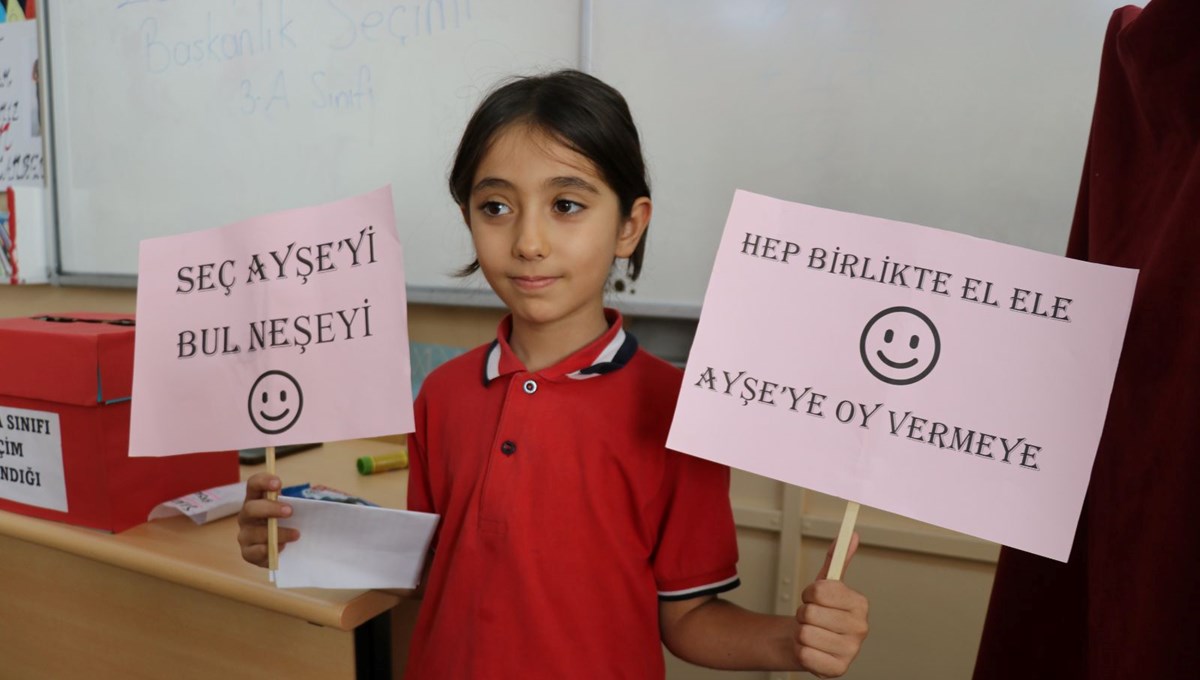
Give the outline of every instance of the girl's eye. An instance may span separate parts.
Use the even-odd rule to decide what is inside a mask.
[[[574,214],[583,210],[584,206],[574,201],[563,199],[554,201],[554,211],[561,214]]]
[[[480,209],[487,215],[492,217],[496,217],[508,214],[511,212],[511,208],[508,206],[502,203],[494,201],[484,202]]]

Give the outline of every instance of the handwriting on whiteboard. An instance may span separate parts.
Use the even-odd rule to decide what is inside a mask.
[[[171,77],[203,72],[236,73],[237,91],[229,90],[234,108],[244,115],[272,117],[299,108],[340,112],[374,108],[377,88],[364,49],[401,51],[442,34],[462,29],[472,21],[472,0],[444,0],[352,2],[348,0],[331,0],[305,7],[302,17],[293,12],[293,0],[263,0],[221,3],[202,9],[167,0],[121,0],[114,7],[130,20],[127,26],[136,41],[140,69],[153,76]],[[295,66],[290,55],[317,56],[317,61],[329,64],[329,68]]]

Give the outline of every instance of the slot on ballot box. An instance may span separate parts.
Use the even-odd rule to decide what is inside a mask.
[[[0,319],[0,510],[117,532],[146,521],[149,511],[160,503],[196,491],[239,481],[237,452],[233,451],[153,458],[128,458],[135,324],[133,315],[73,313]]]

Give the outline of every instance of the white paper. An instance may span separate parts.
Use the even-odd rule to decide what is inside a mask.
[[[279,520],[279,526],[298,529],[302,537],[280,553],[278,570],[275,575],[275,584],[281,588],[304,587],[329,588],[415,588],[419,582],[426,553],[439,519],[439,515],[298,498],[280,498],[294,509],[291,517]]]
[[[240,510],[245,497],[245,482],[237,482],[224,486],[212,488],[184,496],[159,504],[149,514],[148,521],[182,514],[193,520],[198,525],[235,514]]]
[[[60,422],[58,413],[0,406],[0,498],[28,505],[64,512],[68,512]]]

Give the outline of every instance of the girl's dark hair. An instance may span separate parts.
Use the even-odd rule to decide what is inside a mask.
[[[628,218],[636,198],[651,196],[638,133],[625,100],[618,91],[593,76],[574,70],[561,70],[546,75],[515,78],[490,93],[473,114],[464,131],[449,178],[450,193],[460,207],[467,207],[475,173],[497,134],[511,124],[521,123],[543,131],[592,162],[602,178],[617,194],[622,217]],[[628,276],[635,281],[641,270],[646,241],[645,232],[628,261]],[[469,275],[480,267],[477,259],[460,271],[459,275]]]

